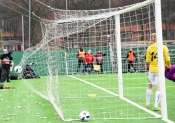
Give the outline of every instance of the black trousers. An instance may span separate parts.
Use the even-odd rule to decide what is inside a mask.
[[[103,72],[103,63],[97,62],[97,65],[100,65],[100,70],[102,74]]]
[[[77,73],[81,70],[80,69],[81,63],[83,65],[83,69],[82,73],[84,73],[85,69],[84,60],[84,58],[79,58],[78,60]]]
[[[9,81],[10,68],[8,69],[7,67],[6,69],[2,68],[1,75],[1,82],[4,82],[5,80]]]
[[[88,72],[90,75],[93,69],[93,63],[88,63],[86,64],[85,65],[85,72]],[[88,69],[89,67],[89,71]]]
[[[135,71],[137,70],[134,68],[133,61],[128,61],[128,72],[132,72],[130,70],[132,66]]]

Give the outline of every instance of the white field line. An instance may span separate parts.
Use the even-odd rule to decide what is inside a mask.
[[[135,88],[146,89],[148,87],[134,87]],[[166,88],[175,88],[175,86],[166,86]],[[133,88],[133,87],[128,87],[126,88],[123,89],[128,89]]]
[[[123,97],[120,97],[120,98],[133,105],[143,110],[148,113],[149,113],[153,115],[157,118],[161,118],[161,115],[158,114],[152,111],[151,111],[144,107],[139,105],[134,102],[132,102],[132,101],[127,99]],[[110,91],[106,89],[101,87],[89,82],[82,79],[78,78],[74,76],[68,75],[70,77],[78,80],[90,85],[104,91],[117,97],[119,97],[119,95]],[[161,119],[164,120],[166,122],[170,123],[174,123],[174,122],[168,119]]]

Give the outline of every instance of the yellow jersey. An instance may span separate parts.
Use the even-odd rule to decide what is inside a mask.
[[[146,61],[149,65],[149,71],[152,72],[158,72],[158,66],[157,51],[157,43],[156,43],[152,44],[152,45],[148,47],[146,55]],[[164,62],[167,66],[167,68],[170,68],[170,58],[168,53],[168,49],[167,46],[163,45],[163,54]]]

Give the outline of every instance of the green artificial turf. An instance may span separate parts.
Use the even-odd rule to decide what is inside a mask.
[[[10,86],[16,88],[14,89],[0,90],[0,105],[1,103],[0,112],[0,122],[9,123],[61,123],[65,122],[61,120],[54,109],[49,101],[43,98],[36,94],[27,87],[23,80],[13,80],[9,83],[4,83],[4,85]],[[100,97],[99,99],[100,95],[107,96],[111,95],[95,87],[95,90],[93,86],[83,82],[81,80],[85,80],[90,83],[92,83],[96,85],[106,89],[112,92],[117,93],[117,91],[110,87],[116,86],[116,82],[111,82],[111,84],[101,84],[104,82],[98,80],[98,78],[105,81],[108,75],[104,74],[102,75],[91,75],[89,78],[85,75],[78,75],[73,77],[80,78],[82,79],[80,80],[70,77],[64,77],[64,83],[60,83],[60,91],[59,93],[62,98],[67,94],[65,90],[69,90],[69,96],[73,97],[75,96],[79,96],[79,92],[82,95],[86,95],[91,93],[90,91],[92,87],[94,92],[98,96],[95,98],[88,98],[66,99],[61,99],[62,107],[68,112],[64,112],[67,116],[72,115],[76,119],[78,116],[80,111],[89,108],[89,112],[95,114],[99,113],[92,110],[94,105],[95,108],[99,108],[104,106],[108,107],[112,107],[111,105],[115,106],[117,113],[117,106],[122,106],[114,103],[119,102],[123,104],[123,109],[126,109],[125,105],[130,107],[126,108],[134,108],[135,112],[126,112],[131,114],[135,117],[139,117],[139,116],[142,111],[133,106],[118,98],[111,98],[104,103],[104,99]],[[132,101],[137,102],[141,105],[145,105],[145,93],[146,83],[141,83],[136,81],[134,82],[123,82],[124,92],[124,96]],[[166,80],[167,101],[168,111],[168,118],[173,121],[175,121],[175,105],[174,107],[175,101],[175,83],[168,80]],[[92,120],[96,117],[101,117],[93,115],[91,120],[87,121],[89,123],[116,123],[114,122],[121,123],[163,123],[164,121],[160,119],[138,119],[134,120],[132,119],[126,120],[128,119],[106,120]],[[131,93],[136,91],[141,92],[141,94],[135,94],[136,98],[131,98]],[[145,74],[138,74],[140,77],[139,81],[145,81]],[[124,80],[126,75],[127,77],[132,76],[137,73],[132,74],[123,74]],[[126,86],[131,88],[138,87],[137,89],[131,89],[127,90]],[[87,103],[90,104],[86,107],[83,107],[83,103]],[[116,76],[115,73],[114,75],[110,75],[111,79],[110,81],[114,81],[112,76]],[[70,121],[74,123],[79,123],[82,121],[76,121]],[[35,82],[35,79],[30,79],[29,82]],[[81,105],[80,107],[72,106],[75,104]],[[86,85],[86,88],[82,91],[84,89],[79,89]],[[110,109],[106,114],[106,115],[110,114]],[[72,114],[71,110],[76,111]],[[150,114],[145,113],[145,117],[146,116]],[[44,79],[44,77],[41,77],[40,80]],[[105,116],[101,116],[102,119]],[[118,107],[119,109],[122,107]]]

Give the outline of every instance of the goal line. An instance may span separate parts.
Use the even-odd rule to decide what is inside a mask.
[[[85,83],[90,85],[103,91],[112,95],[116,97],[118,97],[123,100],[131,104],[132,105],[133,105],[138,108],[141,109],[146,112],[153,115],[154,116],[156,117],[154,118],[161,118],[161,115],[149,110],[146,108],[140,105],[139,105],[136,103],[128,99],[123,97],[119,97],[119,95],[110,91],[106,89],[96,85],[92,83],[82,79],[76,77],[71,75],[67,75],[70,77]],[[161,119],[164,120],[166,122],[170,123],[174,123],[174,122],[168,119]],[[120,118],[115,118],[118,119],[122,119]]]

